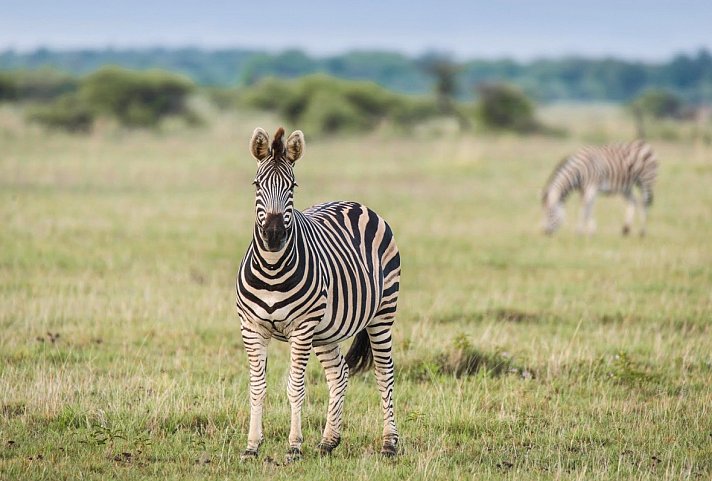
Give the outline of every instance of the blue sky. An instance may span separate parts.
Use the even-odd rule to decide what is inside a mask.
[[[100,0],[0,0],[0,51],[9,48],[27,50],[42,46],[59,49],[104,47],[191,46],[210,48],[235,47],[260,48],[275,51],[291,48],[301,48],[312,54],[323,55],[355,49],[383,49],[415,54],[431,50],[450,53],[460,58],[511,56],[522,60],[571,54],[590,56],[615,56],[628,59],[663,60],[680,51],[693,52],[702,47],[712,50],[712,1],[642,1],[608,0],[478,1],[443,0],[435,2],[374,0],[279,2],[235,1],[127,0],[111,2]]]

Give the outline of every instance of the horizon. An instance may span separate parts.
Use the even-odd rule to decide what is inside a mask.
[[[196,51],[204,53],[231,52],[265,53],[271,55],[278,55],[290,52],[299,52],[315,59],[326,59],[355,53],[400,55],[411,60],[415,60],[427,55],[442,55],[461,63],[477,61],[493,62],[502,61],[510,61],[524,65],[542,61],[557,61],[569,59],[579,59],[589,61],[615,60],[630,63],[638,63],[648,65],[659,65],[667,63],[680,56],[695,57],[703,53],[712,55],[712,48],[701,46],[673,52],[667,57],[656,59],[630,58],[613,54],[599,55],[587,55],[579,53],[562,53],[558,55],[544,55],[523,59],[508,55],[494,56],[476,56],[461,58],[457,58],[449,52],[433,49],[415,53],[410,53],[388,48],[355,48],[329,53],[319,53],[296,47],[288,48],[256,48],[237,45],[220,47],[209,47],[188,44],[175,46],[157,45],[115,46],[114,45],[82,47],[73,47],[61,48],[43,45],[28,49],[8,48],[0,48],[0,55],[11,54],[22,56],[35,54],[43,51],[61,54],[67,54],[83,52],[107,52]]]
[[[315,57],[326,57],[354,51],[384,51],[415,57],[434,52],[451,55],[455,59],[511,59],[520,62],[562,57],[609,58],[650,63],[663,61],[681,53],[689,54],[712,49],[709,27],[712,22],[712,3],[694,0],[681,1],[673,6],[660,2],[600,0],[597,4],[548,0],[534,4],[513,0],[505,0],[494,5],[485,2],[449,0],[419,5],[417,10],[401,0],[383,4],[369,0],[356,5],[334,5],[324,0],[318,0],[297,8],[292,4],[274,2],[268,7],[251,3],[240,5],[221,1],[205,4],[190,2],[176,5],[166,0],[144,1],[128,0],[109,12],[104,6],[88,0],[76,0],[59,5],[47,0],[4,1],[0,21],[0,51],[30,52],[43,48],[56,51],[173,49],[192,48],[204,50],[254,50],[274,53],[296,49]]]

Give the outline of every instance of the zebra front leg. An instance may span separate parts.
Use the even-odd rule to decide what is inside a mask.
[[[329,345],[315,347],[315,353],[325,371],[326,378],[329,390],[329,401],[326,424],[318,448],[322,454],[328,454],[339,445],[342,420],[342,413],[346,390],[348,384],[349,370],[344,358],[341,353],[338,344],[333,344]]]
[[[630,192],[625,193],[626,205],[625,219],[622,231],[622,235],[626,236],[630,233],[632,222],[633,222],[636,208],[636,200],[634,194]]]
[[[392,344],[391,327],[394,319],[376,318],[367,328],[374,360],[376,380],[381,396],[384,424],[381,454],[390,457],[397,455],[397,447],[399,438],[395,420],[393,400],[394,380],[394,364],[392,356]]]
[[[594,185],[585,189],[582,194],[582,205],[581,217],[578,232],[581,234],[592,234],[595,230],[595,221],[592,217],[592,211],[597,192],[597,189]]]
[[[250,422],[247,446],[241,457],[243,460],[257,457],[259,447],[263,440],[262,421],[263,406],[266,395],[266,376],[267,346],[269,339],[262,336],[257,332],[251,330],[243,324],[241,329],[244,347],[249,361],[250,393]]]
[[[297,335],[290,338],[290,366],[288,382],[287,386],[288,396],[291,408],[291,424],[289,438],[289,446],[287,454],[287,462],[295,461],[301,458],[302,454],[301,448],[303,440],[302,433],[301,410],[306,393],[305,388],[305,373],[312,346],[313,327],[306,332],[302,331]]]

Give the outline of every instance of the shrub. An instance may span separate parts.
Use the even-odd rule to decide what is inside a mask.
[[[181,76],[160,71],[137,72],[109,66],[87,76],[82,82],[80,90],[81,98],[98,113],[113,116],[123,125],[128,126],[147,127],[156,126],[161,119],[169,115],[189,116],[186,101],[194,87],[192,82]]]
[[[45,68],[45,69],[22,71],[18,71],[11,74],[15,81],[16,85],[16,100],[43,101],[53,100],[68,93],[75,92],[78,88],[79,82],[76,78],[64,73],[51,69]]]
[[[419,97],[415,97],[401,102],[394,106],[391,113],[391,117],[394,123],[399,126],[408,128],[424,120],[437,116],[440,112],[436,102],[429,98]]]
[[[254,108],[278,112],[288,121],[316,133],[333,133],[343,131],[365,131],[375,128],[382,120],[387,119],[398,125],[407,126],[438,113],[433,101],[391,92],[371,82],[350,81],[317,74],[290,81],[267,78],[248,88],[244,89],[241,95],[241,104]]]
[[[361,113],[372,118],[379,119],[388,116],[396,107],[405,102],[405,97],[382,88],[375,84],[366,82],[354,82],[343,86],[343,97],[350,103],[358,108]]]
[[[29,121],[38,123],[50,128],[59,129],[74,132],[86,132],[90,130],[93,124],[94,116],[92,110],[75,94],[66,94],[53,102],[43,106],[37,106],[29,110],[27,116]]]
[[[16,100],[17,96],[17,85],[16,81],[14,77],[8,73],[0,72],[0,101]]]
[[[516,368],[513,366],[511,357],[504,355],[499,352],[489,353],[481,351],[475,348],[465,334],[460,334],[453,339],[452,347],[448,350],[440,355],[438,361],[442,372],[457,375],[455,376],[472,375],[482,370],[496,376],[511,372],[518,372]]]
[[[216,107],[221,110],[226,110],[233,109],[240,104],[241,99],[239,91],[236,88],[212,87],[204,87],[201,89],[209,101]]]
[[[484,351],[473,346],[469,338],[463,334],[458,334],[444,351],[436,352],[431,352],[423,357],[412,359],[399,369],[399,375],[414,381],[424,381],[440,375],[452,375],[459,377],[482,374],[493,377],[512,375],[525,380],[536,378],[534,370],[527,366],[518,364],[510,354],[499,350],[489,351]]]
[[[681,118],[684,108],[684,104],[681,98],[669,91],[662,89],[652,89],[644,92],[629,105],[634,111],[637,110],[640,114],[649,116],[657,119],[670,118]]]
[[[372,120],[359,111],[357,107],[343,96],[333,91],[318,91],[311,96],[306,104],[306,108],[300,112],[299,117],[295,120],[308,131],[324,133],[334,133],[344,131],[363,131],[372,127]]]
[[[246,106],[261,110],[278,111],[284,103],[289,101],[295,93],[296,87],[296,83],[278,79],[274,77],[268,77],[256,83],[254,86],[241,90],[240,103]]]
[[[483,84],[478,87],[479,101],[477,108],[477,115],[484,126],[489,128],[515,131],[520,132],[529,132],[538,130],[539,126],[534,116],[534,104],[522,91],[515,87],[504,84]]]

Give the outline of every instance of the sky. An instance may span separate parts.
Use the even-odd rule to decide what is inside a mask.
[[[444,0],[427,2],[394,0],[312,1],[234,1],[128,0],[119,1],[91,0],[0,0],[0,50],[12,49],[23,51],[44,47],[56,49],[150,47],[250,48],[277,51],[296,48],[320,56],[352,50],[389,50],[415,55],[433,51],[450,54],[459,59],[511,57],[520,60],[568,55],[595,57],[611,56],[648,61],[664,60],[679,52],[693,53],[702,48],[712,49],[712,0],[647,1],[607,0],[519,0]]]

